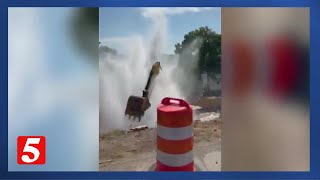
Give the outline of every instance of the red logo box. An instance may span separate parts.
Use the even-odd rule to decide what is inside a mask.
[[[45,164],[46,158],[46,138],[43,136],[19,136],[17,139],[17,163],[20,164]]]

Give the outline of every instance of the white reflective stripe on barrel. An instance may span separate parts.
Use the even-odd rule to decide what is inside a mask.
[[[189,126],[178,128],[172,128],[166,127],[159,125],[157,125],[157,132],[158,136],[159,136],[164,139],[169,140],[183,140],[189,138],[193,136],[192,131],[192,127],[191,125]]]
[[[193,162],[193,151],[187,152],[189,153],[179,154],[168,154],[163,152],[159,150],[157,152],[157,161],[160,161],[162,164],[173,167],[179,167],[187,165]]]

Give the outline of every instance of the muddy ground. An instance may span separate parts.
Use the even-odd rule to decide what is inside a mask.
[[[115,130],[111,131],[106,134],[100,135],[99,164],[100,171],[148,171],[151,166],[156,162],[156,129],[152,128],[148,129],[139,131],[131,131]],[[198,97],[188,101],[192,103],[194,111],[194,121],[193,125],[194,141],[193,149],[194,155],[194,160],[199,170],[206,171],[221,171],[221,118],[219,117],[221,104],[221,97]]]
[[[99,163],[100,171],[147,171],[156,159],[156,154],[155,150],[156,146],[156,132],[154,128],[145,130],[128,132],[126,131],[116,130],[112,131],[107,134],[100,136],[100,161]],[[193,123],[194,129],[194,149],[195,163],[204,171],[220,171],[221,167],[220,165],[221,157],[221,119],[219,118],[214,120],[202,122],[198,120]]]

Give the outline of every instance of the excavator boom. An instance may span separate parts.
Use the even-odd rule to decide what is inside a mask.
[[[133,115],[133,120],[135,120],[135,118],[138,118],[140,123],[141,117],[145,116],[144,115],[145,111],[151,107],[151,105],[149,101],[149,89],[151,82],[154,78],[156,76],[159,74],[159,70],[161,69],[160,62],[156,62],[152,67],[152,68],[149,74],[148,80],[147,82],[144,90],[142,96],[133,96],[133,95],[128,98],[125,114],[129,116],[129,120]]]

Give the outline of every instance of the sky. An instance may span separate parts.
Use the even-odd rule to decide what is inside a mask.
[[[132,36],[137,35],[145,36],[150,31],[151,25],[150,19],[146,18],[146,14],[155,11],[160,11],[166,15],[167,19],[167,27],[168,39],[167,46],[164,53],[170,54],[174,53],[175,44],[182,41],[185,34],[193,30],[202,26],[207,26],[216,32],[220,34],[221,32],[221,8],[100,8],[99,25],[99,40],[103,42],[109,39],[124,38]],[[114,48],[121,52],[121,48],[116,44],[107,44],[112,48]]]

